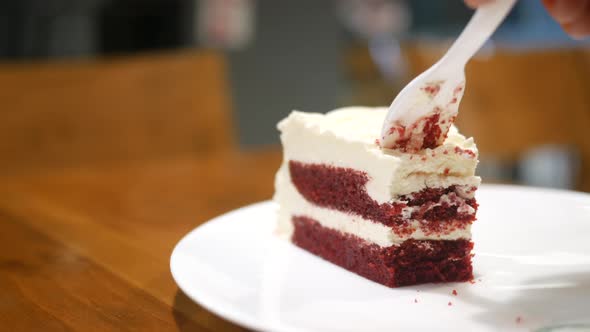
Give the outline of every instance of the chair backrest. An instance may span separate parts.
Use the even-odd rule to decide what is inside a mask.
[[[229,92],[224,59],[219,54],[208,52],[183,51],[174,53],[121,57],[93,60],[40,63],[20,63],[0,64],[0,170],[61,166],[73,166],[92,163],[151,159],[211,152],[232,148],[234,143],[231,124]]]
[[[475,136],[482,156],[491,156],[506,160],[514,160],[527,150],[540,145],[549,144],[561,144],[575,146],[582,156],[582,176],[579,188],[590,192],[590,139],[587,131],[590,124],[590,57],[585,49],[566,49],[535,51],[508,51],[499,49],[490,58],[480,57],[471,60],[466,70],[467,80],[466,90],[457,124],[466,135]],[[422,72],[438,59],[445,49],[415,46],[407,48],[413,74]]]

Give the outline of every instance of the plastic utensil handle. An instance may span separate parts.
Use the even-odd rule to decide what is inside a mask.
[[[517,0],[496,0],[492,2],[481,6],[477,10],[461,34],[453,44],[441,60],[441,62],[445,62],[443,66],[452,70],[462,69],[470,59],[483,45],[491,36],[510,11]]]

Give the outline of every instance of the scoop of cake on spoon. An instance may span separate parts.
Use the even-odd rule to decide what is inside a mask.
[[[382,128],[381,138],[379,142],[382,148],[399,150],[405,152],[415,152],[428,148],[434,148],[442,144],[446,137],[448,131],[458,113],[458,108],[465,89],[465,80],[464,67],[469,60],[482,46],[489,38],[508,14],[517,0],[497,0],[481,6],[475,13],[461,34],[444,56],[439,61],[408,84],[396,97],[390,107]]]

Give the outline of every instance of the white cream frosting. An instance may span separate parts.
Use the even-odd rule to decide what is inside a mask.
[[[389,227],[383,224],[369,220],[357,215],[317,206],[306,201],[291,183],[287,168],[282,168],[277,177],[277,186],[282,189],[276,192],[275,200],[281,203],[278,213],[278,232],[289,239],[294,229],[291,220],[293,215],[305,216],[313,219],[325,227],[354,235],[369,242],[384,247],[399,244],[410,238],[418,240],[446,240],[471,239],[470,224],[462,228],[455,229],[445,234],[426,234],[420,229],[421,221],[417,220],[410,221],[413,233],[401,236],[397,234]]]
[[[293,112],[278,124],[284,153],[283,165],[277,174],[275,200],[280,204],[279,219],[279,228],[290,234],[290,215],[306,215],[331,228],[345,231],[380,245],[398,243],[404,239],[395,236],[387,226],[349,214],[315,206],[307,202],[296,190],[291,183],[288,170],[288,161],[292,160],[307,163],[327,164],[338,167],[352,168],[366,173],[369,178],[365,188],[370,197],[379,203],[394,202],[398,197],[428,188],[447,187],[451,185],[458,185],[468,187],[477,187],[481,179],[475,175],[478,152],[472,138],[467,139],[452,127],[443,145],[433,149],[427,149],[413,154],[380,148],[376,142],[388,108],[349,107],[333,111],[326,114]],[[443,239],[470,238],[469,228],[434,238]],[[418,229],[411,238],[427,239]],[[460,193],[463,198],[473,198],[472,190]]]
[[[389,202],[399,196],[422,190],[427,187],[446,187],[453,184],[479,186],[480,178],[474,175],[477,162],[477,149],[472,138],[466,139],[453,126],[444,144],[434,149],[426,149],[414,155],[380,148],[375,141],[379,135],[380,127],[386,114],[387,108],[350,107],[333,111],[328,114],[293,112],[277,125],[281,132],[284,154],[284,161],[293,160],[308,163],[321,163],[350,168],[366,172],[371,177],[366,186],[368,194],[379,203]],[[461,151],[472,151],[472,155]]]

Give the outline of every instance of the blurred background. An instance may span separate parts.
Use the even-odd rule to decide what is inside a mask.
[[[137,161],[184,156],[200,156],[224,151],[279,148],[275,124],[293,109],[321,112],[348,105],[387,105],[409,80],[438,60],[472,15],[461,1],[401,0],[257,0],[21,0],[0,2],[0,169],[15,171],[132,160]],[[521,0],[491,41],[467,67],[467,87],[457,124],[464,134],[475,137],[480,149],[480,174],[489,182],[502,182],[590,191],[590,51],[588,42],[570,40],[548,16],[538,0]]]

